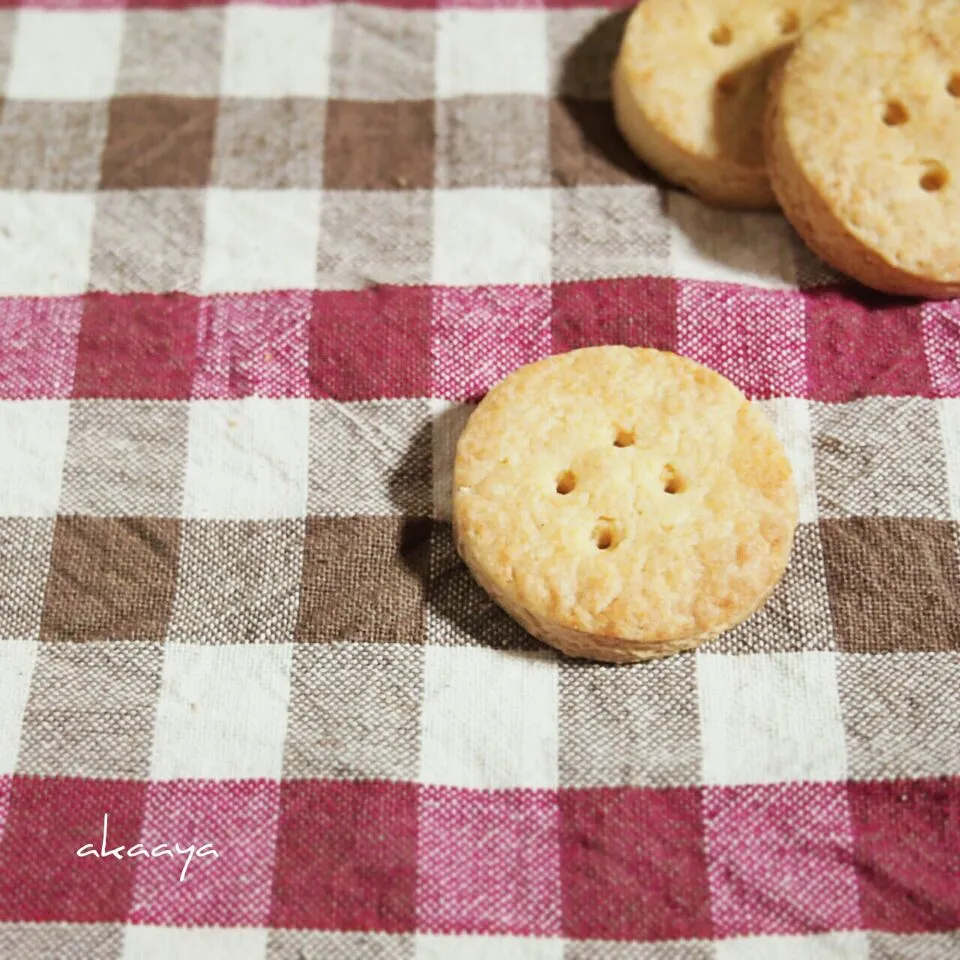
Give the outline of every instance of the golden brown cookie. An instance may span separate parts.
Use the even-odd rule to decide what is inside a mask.
[[[835,0],[642,0],[629,18],[612,76],[612,95],[617,124],[634,152],[670,182],[684,186],[710,203],[732,207],[763,208],[777,205],[765,169],[763,129],[767,83],[773,63],[809,24],[835,4]]]
[[[453,523],[458,552],[485,590],[531,634],[573,656],[624,662],[654,658],[694,647],[742,621],[762,604],[785,571],[798,516],[797,498],[788,458],[768,419],[725,377],[675,353],[608,345],[577,350],[519,368],[494,387],[472,414],[458,442],[453,481]]]
[[[807,32],[773,78],[767,122],[767,153],[772,183],[785,214],[813,251],[838,270],[875,289],[899,294],[938,297],[960,296],[960,4],[955,0],[869,0],[838,9]]]

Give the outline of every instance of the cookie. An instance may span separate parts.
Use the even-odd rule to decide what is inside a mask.
[[[873,288],[890,293],[938,298],[960,295],[960,4],[953,0],[869,0],[838,9],[807,32],[772,78],[766,131],[768,164],[775,192],[787,218],[814,252],[836,269]]]
[[[628,20],[612,76],[612,97],[617,124],[633,151],[667,180],[684,187],[714,205],[763,209],[777,205],[765,167],[763,128],[767,83],[772,66],[806,26],[833,6],[836,0],[665,0],[642,0]]]
[[[769,421],[728,379],[690,360],[654,349],[607,346],[582,349],[544,359],[514,371],[490,391],[470,417],[458,441],[453,480],[453,523],[457,550],[481,586],[532,635],[572,656],[619,662],[644,660],[690,649],[744,620],[764,602],[785,571],[797,521],[797,499],[789,460]]]

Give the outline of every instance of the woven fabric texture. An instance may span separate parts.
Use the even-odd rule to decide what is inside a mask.
[[[0,957],[16,960],[562,960],[957,960],[960,950],[960,304],[892,300],[850,286],[809,255],[779,215],[717,211],[665,186],[628,154],[613,125],[607,78],[626,13],[567,0],[290,4],[0,0]],[[531,640],[482,594],[454,553],[448,524],[455,439],[476,400],[519,363],[602,342],[669,348],[723,372],[768,410],[795,465],[802,515],[789,573],[760,614],[699,652],[626,669],[565,660]]]

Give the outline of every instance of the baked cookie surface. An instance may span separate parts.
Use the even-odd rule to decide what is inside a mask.
[[[726,378],[688,359],[658,350],[610,346],[587,348],[547,358],[514,371],[490,391],[471,416],[458,442],[453,481],[453,521],[457,550],[483,588],[531,634],[571,655],[621,662],[648,659],[691,648],[742,621],[762,604],[785,571],[797,521],[797,500],[790,464],[769,420]]]
[[[763,208],[776,206],[764,163],[763,123],[768,79],[774,62],[808,25],[833,6],[836,0],[800,0],[786,4],[772,0],[642,0],[629,18],[613,72],[612,93],[617,125],[634,152],[671,182],[684,186],[710,203],[727,206]]]
[[[805,34],[772,80],[767,128],[767,155],[772,183],[785,214],[809,246],[834,268],[875,289],[898,294],[938,297],[960,296],[960,4],[954,0],[886,0],[882,3],[857,1],[827,16]]]

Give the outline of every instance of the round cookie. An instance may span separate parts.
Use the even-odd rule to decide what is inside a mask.
[[[807,32],[772,79],[766,132],[768,165],[774,189],[786,216],[813,251],[834,268],[879,291],[936,298],[960,295],[960,4],[955,0],[873,0],[853,3],[830,14]]]
[[[774,61],[808,24],[836,4],[835,0],[642,0],[629,18],[612,74],[612,97],[617,124],[632,150],[666,179],[687,188],[708,202],[731,207],[763,208],[776,206],[764,163],[763,126],[767,82]]]
[[[789,460],[769,421],[729,380],[693,361],[654,349],[609,346],[580,349],[519,368],[494,387],[473,412],[458,442],[453,479],[453,523],[457,550],[483,588],[532,635],[570,655],[619,662],[644,660],[695,647],[748,617],[768,597],[785,570],[798,517],[797,499]]]

